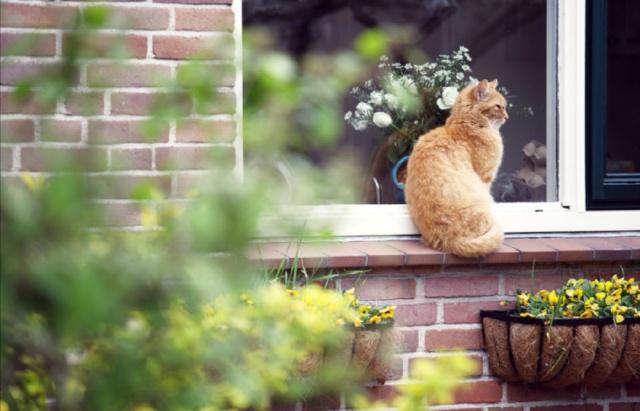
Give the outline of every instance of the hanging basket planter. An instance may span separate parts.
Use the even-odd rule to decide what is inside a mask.
[[[356,329],[354,333],[351,362],[351,366],[365,379],[375,380],[379,383],[383,383],[390,379],[392,375],[392,366],[391,362],[393,353],[398,349],[400,342],[400,335],[391,324],[378,327],[372,327],[365,329]]]
[[[611,318],[567,319],[554,319],[552,324],[542,319],[520,316],[512,311],[481,311],[484,341],[488,356],[489,365],[494,374],[509,382],[522,382],[558,388],[579,384],[590,386],[599,386],[640,381],[640,318],[625,318],[624,322],[615,324]]]

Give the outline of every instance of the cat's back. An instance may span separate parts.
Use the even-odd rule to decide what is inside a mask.
[[[424,174],[423,169],[430,170],[439,169],[443,167],[451,167],[461,155],[460,151],[446,126],[442,126],[428,132],[420,137],[415,145],[409,160],[408,171],[408,175]]]

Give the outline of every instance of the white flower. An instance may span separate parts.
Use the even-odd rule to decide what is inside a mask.
[[[364,102],[359,102],[356,107],[356,112],[357,110],[356,116],[361,117],[366,117],[370,116],[373,111],[373,110],[372,106]]]
[[[391,94],[385,94],[384,97],[385,102],[387,103],[389,107],[394,108],[394,109],[398,107],[398,98],[395,96]]]
[[[463,58],[464,57],[460,54],[455,54],[454,57],[455,60],[462,60]]]
[[[387,113],[383,112],[377,112],[373,114],[373,120],[372,120],[375,125],[381,128],[385,128],[392,124],[392,118]]]
[[[349,112],[346,112],[344,116],[344,120],[347,121],[352,118],[353,113],[351,111],[347,111]]]
[[[459,51],[466,52],[467,52],[470,50],[464,46],[459,46]]]
[[[450,87],[444,87],[442,93],[442,97],[438,99],[436,103],[441,110],[448,110],[454,105],[456,98],[458,94],[458,90],[454,87],[448,86]]]
[[[367,129],[368,125],[368,121],[366,120],[359,120],[352,122],[352,124],[353,128],[357,131],[361,131]]]
[[[462,73],[457,73],[456,75],[456,79],[458,80],[462,80],[464,78],[464,74]]]
[[[461,67],[463,71],[469,71],[471,70],[469,66],[465,64],[466,65],[462,65]]]
[[[383,93],[379,91],[375,91],[370,94],[370,97],[369,102],[374,105],[380,106],[383,102]]]

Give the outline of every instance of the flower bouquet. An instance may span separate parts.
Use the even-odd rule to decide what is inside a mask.
[[[632,278],[619,278],[615,275],[609,280],[570,279],[560,288],[552,291],[542,290],[534,294],[517,291],[514,310],[504,311],[481,311],[484,338],[491,368],[496,375],[508,381],[523,381],[529,383],[539,383],[558,388],[581,383],[591,386],[618,384],[640,379],[640,294],[637,282]]]
[[[382,56],[379,64],[380,74],[373,80],[366,80],[362,86],[354,87],[351,92],[358,102],[353,111],[347,111],[344,118],[356,131],[363,131],[370,127],[387,130],[385,141],[380,145],[380,155],[375,156],[372,175],[380,180],[379,170],[385,168],[377,162],[387,161],[386,167],[387,171],[401,160],[410,154],[417,139],[426,132],[444,124],[460,90],[469,84],[478,81],[470,75],[472,71],[469,65],[472,59],[467,48],[461,46],[449,55],[440,55],[434,61],[421,64],[390,62],[386,56]],[[404,181],[403,172],[397,180]]]

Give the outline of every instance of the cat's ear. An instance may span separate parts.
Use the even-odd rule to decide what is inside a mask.
[[[475,86],[474,93],[475,98],[479,101],[483,101],[487,99],[488,97],[488,91],[489,83],[486,79],[481,81]]]
[[[498,81],[499,80],[495,79],[493,80],[489,83],[493,89],[497,88],[498,84]]]

